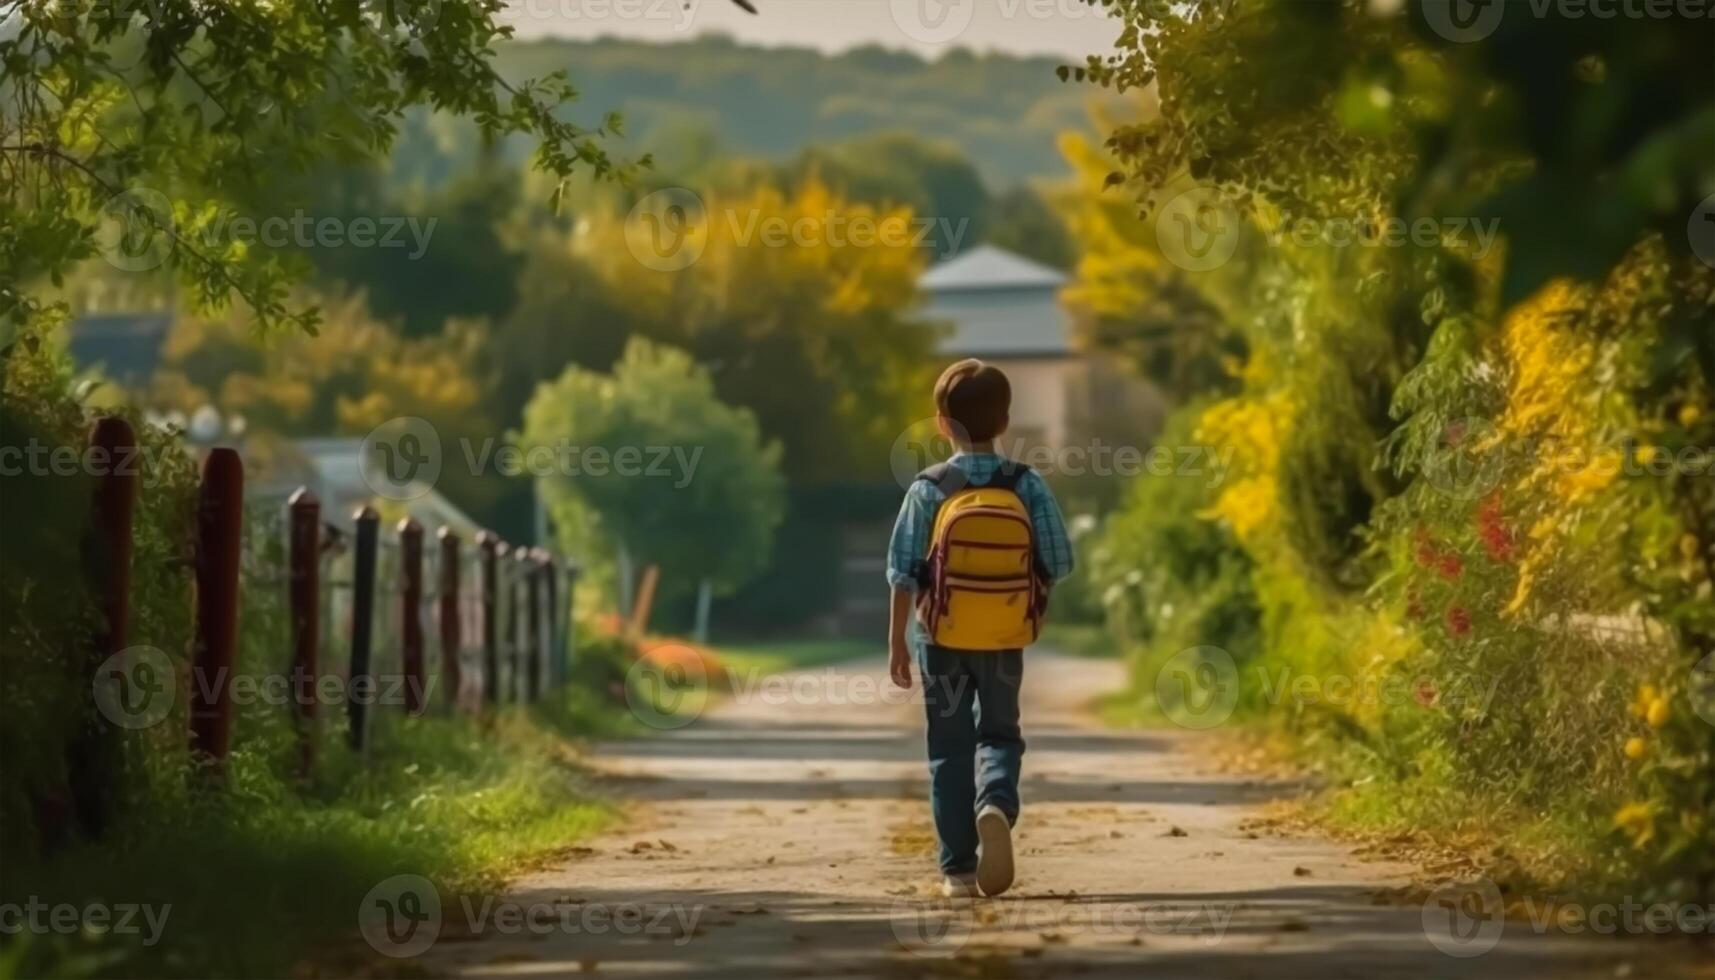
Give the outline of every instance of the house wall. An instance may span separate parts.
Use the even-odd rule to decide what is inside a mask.
[[[997,359],[993,362],[1006,373],[1011,382],[1013,397],[1010,429],[1002,447],[1011,450],[1020,444],[1026,447],[1045,446],[1054,449],[1062,447],[1070,436],[1069,427],[1071,412],[1068,396],[1081,365],[1076,358],[1054,357],[1022,359]]]
[[[1013,390],[1012,426],[997,448],[1022,459],[1029,450],[1042,446],[1055,453],[1073,446],[1089,450],[1099,446],[1109,450],[1117,446],[1148,447],[1165,417],[1165,404],[1157,388],[1098,355],[1079,355],[1048,358],[990,358],[1011,378]],[[1046,460],[1026,459],[1041,466]],[[1079,455],[1073,463],[1087,458]]]

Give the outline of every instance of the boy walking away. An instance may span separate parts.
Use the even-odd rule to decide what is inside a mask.
[[[938,427],[958,450],[950,460],[922,472],[908,490],[891,537],[887,575],[891,588],[890,675],[897,686],[910,689],[913,652],[921,678],[926,709],[931,806],[938,839],[943,893],[949,897],[1002,894],[1015,879],[1011,832],[1020,814],[1019,782],[1025,743],[1018,723],[1024,648],[1039,636],[1050,587],[1072,571],[1074,560],[1062,515],[1045,481],[1029,467],[995,453],[994,441],[1008,429],[1011,395],[1009,379],[999,369],[974,359],[955,363],[940,376],[934,391]]]

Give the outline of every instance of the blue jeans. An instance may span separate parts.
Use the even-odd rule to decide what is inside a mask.
[[[931,807],[939,844],[939,865],[944,874],[974,873],[979,860],[975,814],[992,803],[1015,824],[1020,808],[1019,782],[1025,743],[1019,725],[1019,700],[1023,661],[1022,650],[964,653],[919,642],[918,659],[926,708]]]

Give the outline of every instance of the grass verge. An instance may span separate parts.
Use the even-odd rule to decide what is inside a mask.
[[[137,915],[131,931],[91,926],[88,914],[42,912],[43,928],[27,928],[0,949],[0,977],[287,976],[297,965],[347,943],[357,930],[359,905],[370,889],[395,874],[422,874],[446,896],[493,889],[512,873],[602,828],[615,813],[573,762],[570,737],[626,731],[633,723],[575,687],[559,704],[506,708],[486,719],[388,718],[378,725],[366,756],[350,753],[334,726],[325,724],[314,777],[299,785],[281,779],[291,740],[261,731],[234,750],[221,789],[191,789],[182,774],[147,779],[148,798],[134,800],[105,840],[65,847],[52,854],[9,853],[0,901],[30,908],[142,907],[154,915]]]
[[[1240,709],[1227,723],[1197,734],[1215,745],[1204,757],[1215,770],[1302,781],[1312,789],[1304,796],[1276,807],[1263,821],[1277,830],[1323,834],[1352,843],[1364,857],[1407,864],[1418,869],[1415,885],[1419,890],[1450,881],[1488,877],[1509,896],[1544,895],[1605,900],[1636,885],[1635,874],[1614,842],[1611,823],[1596,811],[1571,805],[1535,811],[1500,799],[1480,798],[1459,786],[1453,773],[1438,770],[1427,756],[1409,776],[1394,771],[1359,744],[1312,727],[1289,731],[1274,718]],[[1149,690],[1131,686],[1102,698],[1096,709],[1104,724],[1125,729],[1179,728]]]
[[[847,638],[811,638],[809,639],[771,641],[719,647],[714,651],[731,674],[738,675],[750,674],[762,676],[826,665],[867,656],[885,654],[884,642]]]

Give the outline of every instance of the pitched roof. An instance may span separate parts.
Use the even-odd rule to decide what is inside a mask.
[[[996,247],[983,245],[931,269],[918,281],[927,298],[925,317],[952,323],[953,331],[939,346],[942,355],[989,357],[1062,357],[1072,353],[1067,316],[1057,297],[1067,276],[1053,269]]]
[[[920,288],[931,293],[954,291],[1006,289],[1057,289],[1066,282],[1066,275],[1059,271],[1001,248],[983,244],[932,268],[919,279]]]

